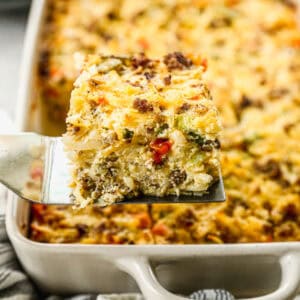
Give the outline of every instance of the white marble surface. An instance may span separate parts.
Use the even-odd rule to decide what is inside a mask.
[[[4,11],[0,12],[0,109],[3,109],[8,112],[11,117],[15,117],[14,116],[19,80],[19,71],[25,30],[28,12],[27,8],[22,10],[8,11]],[[0,122],[3,123],[3,118]]]

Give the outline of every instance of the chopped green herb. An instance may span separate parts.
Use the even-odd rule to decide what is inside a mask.
[[[163,218],[167,216],[168,214],[168,212],[166,211],[160,211],[159,214],[159,218]]]
[[[191,131],[187,133],[188,137],[189,140],[194,142],[201,146],[205,143],[205,137],[204,139],[201,135]]]
[[[246,145],[249,146],[255,142],[256,141],[262,138],[258,133],[254,132],[247,134],[244,138],[244,140],[243,140]]]
[[[166,123],[165,123],[163,124],[159,127],[158,126],[157,133],[158,134],[164,133],[162,132],[169,128],[169,125]]]
[[[203,137],[201,135],[191,131],[187,133],[188,137],[189,140],[194,142],[198,144],[201,148],[201,150],[206,151],[212,151],[213,149],[214,148],[219,149],[220,147],[220,141],[219,143],[218,139],[214,140],[210,140]]]
[[[128,140],[132,139],[134,132],[126,128],[125,128],[123,132],[123,138],[127,140]]]

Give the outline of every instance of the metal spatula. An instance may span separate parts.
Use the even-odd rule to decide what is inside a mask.
[[[0,135],[0,182],[22,198],[32,201],[45,204],[72,204],[70,197],[71,191],[68,186],[69,181],[69,168],[67,159],[63,150],[63,145],[60,138],[43,136],[33,133],[21,133],[17,134]],[[208,193],[199,196],[195,193],[176,196],[159,197],[145,196],[131,199],[127,199],[117,204],[140,203],[183,203],[214,202],[220,202],[225,200],[225,195],[221,173],[219,172],[219,180],[209,189]]]

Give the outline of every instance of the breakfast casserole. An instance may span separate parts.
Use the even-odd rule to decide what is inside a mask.
[[[212,183],[217,181],[219,173],[219,140],[220,124],[217,111],[214,105],[209,92],[202,79],[203,69],[201,56],[186,56],[179,52],[173,52],[160,59],[150,59],[144,54],[125,57],[93,55],[87,57],[80,75],[75,81],[70,102],[70,109],[67,119],[67,132],[64,136],[65,148],[69,157],[72,171],[72,197],[76,205],[82,207],[92,203],[103,206],[141,195],[161,197],[168,195],[177,195],[191,193],[204,194]]]
[[[51,95],[65,108],[50,112],[52,116],[66,112],[72,86],[78,72],[72,61],[74,52],[88,53],[125,54],[144,52],[150,57],[160,57],[172,51],[197,54],[206,57],[208,67],[203,77],[209,88],[220,113],[223,129],[221,136],[221,164],[227,200],[220,204],[162,204],[148,206],[148,213],[151,220],[149,227],[152,238],[147,242],[160,244],[189,243],[230,243],[253,242],[300,241],[300,33],[296,20],[296,7],[291,0],[236,0],[118,1],[99,0],[73,1],[50,1],[41,49],[39,71],[42,100],[55,110],[56,105]],[[83,236],[89,237],[98,224],[89,213],[90,208],[72,212],[70,208],[50,207],[41,212],[33,212],[30,237],[35,241],[50,242],[69,242],[64,232],[67,227],[79,233],[71,216],[80,214],[89,220],[89,228]],[[117,236],[123,227],[115,220],[116,225],[110,233]],[[63,226],[49,220],[58,214],[65,224]],[[41,228],[51,231],[53,235],[47,236]],[[74,238],[72,242],[85,242],[80,238]],[[96,244],[99,240],[97,235],[92,239]],[[123,214],[128,214],[122,204]],[[130,243],[139,243],[137,239]]]

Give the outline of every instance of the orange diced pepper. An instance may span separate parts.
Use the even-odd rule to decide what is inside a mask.
[[[191,100],[199,100],[199,95],[195,95],[189,98]]]
[[[42,220],[43,215],[46,209],[46,205],[40,204],[33,204],[31,207],[31,211],[34,217],[38,219],[38,220]]]
[[[152,229],[152,233],[155,235],[163,236],[167,236],[169,232],[169,228],[165,225],[161,223],[159,224],[155,224]]]
[[[107,104],[107,101],[105,97],[101,96],[102,97],[99,97],[97,102],[99,105],[103,105]]]
[[[144,228],[148,228],[150,227],[152,222],[151,223],[151,219],[148,213],[144,212],[139,214],[138,213],[137,218],[139,222],[139,228],[146,229]]]
[[[145,50],[149,49],[150,45],[149,43],[145,38],[141,37],[142,38],[138,39],[138,43],[140,47],[144,50]]]
[[[206,58],[205,58],[203,59],[202,60],[201,65],[203,68],[204,73],[206,71],[208,66],[208,62]]]
[[[63,74],[62,70],[61,70],[58,68],[53,67],[50,69],[50,73],[51,77],[55,77],[58,78],[63,76]]]
[[[291,46],[295,48],[300,48],[300,38],[296,38],[298,39],[293,39],[291,42]]]

